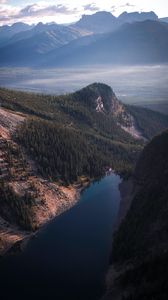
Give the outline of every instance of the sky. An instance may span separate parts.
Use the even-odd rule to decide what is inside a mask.
[[[31,24],[37,23],[41,21],[44,23],[50,22],[63,23],[69,23],[77,21],[84,14],[92,14],[98,11],[106,10],[117,16],[124,11],[130,12],[137,11],[141,12],[144,11],[153,11],[160,17],[168,17],[168,0],[92,0],[49,0],[45,1],[37,0],[0,0],[0,25],[9,24],[9,25],[16,22],[23,22]]]

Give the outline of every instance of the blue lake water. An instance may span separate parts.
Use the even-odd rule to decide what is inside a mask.
[[[77,205],[52,221],[29,242],[25,251],[16,256],[8,257],[0,261],[0,279],[1,285],[9,294],[13,295],[18,292],[22,294],[22,299],[28,298],[33,299],[43,298],[48,299],[60,299],[58,300],[71,299],[78,300],[83,299],[90,300],[99,299],[103,291],[105,274],[108,267],[112,241],[112,232],[114,223],[118,212],[120,201],[120,195],[118,186],[121,181],[120,177],[114,174],[105,177],[98,182],[93,183],[82,193],[81,198]]]

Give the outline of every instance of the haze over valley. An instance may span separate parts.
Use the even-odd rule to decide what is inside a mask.
[[[66,68],[39,69],[23,68],[0,68],[0,81],[2,87],[47,94],[61,94],[73,92],[89,84],[94,81],[106,83],[113,87],[116,92],[119,99],[128,104],[133,104],[146,106],[164,112],[168,112],[167,93],[168,95],[168,65],[126,66],[111,66],[101,65],[101,66]]]
[[[167,19],[159,18],[157,14],[153,12],[123,12],[117,17],[110,12],[101,11],[88,15],[83,15],[77,22],[67,25],[58,24],[54,22],[50,23],[27,24],[22,22],[18,22],[10,26],[5,25],[0,27],[0,86],[30,91],[55,94],[59,94],[73,92],[95,81],[107,83],[114,88],[119,98],[126,103],[133,103],[165,111],[167,99],[167,89],[168,73],[167,69],[168,59],[168,26]],[[158,103],[162,103],[162,107],[158,108]]]

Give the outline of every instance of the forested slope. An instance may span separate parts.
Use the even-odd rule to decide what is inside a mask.
[[[2,88],[0,98],[1,104],[5,107],[22,112],[29,116],[25,124],[21,125],[17,132],[17,139],[35,159],[38,163],[40,173],[53,179],[60,179],[71,182],[81,175],[85,175],[89,177],[97,177],[104,173],[106,167],[111,167],[122,173],[129,172],[132,168],[142,148],[143,142],[137,141],[127,133],[117,124],[117,120],[111,111],[112,103],[116,101],[116,97],[110,87],[102,84],[93,84],[73,94],[61,96],[49,96],[32,94],[6,90]],[[103,111],[99,113],[96,109],[98,104],[96,101],[100,96],[103,104]]]
[[[164,129],[168,128],[168,116],[158,112],[153,111],[149,109],[141,107],[133,106],[128,105],[127,108],[131,114],[135,118],[137,126],[141,131],[144,136],[149,140],[157,134],[162,132]]]
[[[67,182],[71,182],[77,179],[81,174],[90,177],[97,177],[104,173],[106,167],[111,167],[120,173],[125,174],[130,172],[134,167],[135,163],[144,144],[143,140],[137,140],[121,128],[121,125],[130,126],[132,121],[131,116],[133,116],[137,125],[143,133],[146,138],[150,138],[151,136],[168,127],[168,118],[161,118],[162,115],[145,109],[140,113],[138,107],[127,107],[119,102],[111,88],[104,84],[95,83],[72,94],[58,96],[42,95],[0,89],[0,102],[4,107],[21,112],[29,116],[24,124],[17,129],[17,139],[27,150],[37,162],[42,175],[55,179],[61,179]]]

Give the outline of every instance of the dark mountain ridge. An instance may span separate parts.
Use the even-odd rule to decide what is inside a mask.
[[[168,146],[168,129],[154,138],[144,149],[141,154],[135,169],[133,180],[134,180],[134,188],[133,193],[134,195],[131,206],[125,218],[114,236],[111,261],[113,265],[112,275],[115,280],[109,275],[109,284],[111,281],[108,294],[104,299],[121,299],[125,295],[124,299],[156,299],[158,300],[167,298],[168,292],[166,281],[168,273],[168,223],[167,219],[168,207],[168,156],[167,152]]]

